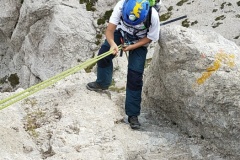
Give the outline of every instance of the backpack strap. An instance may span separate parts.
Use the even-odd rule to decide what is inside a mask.
[[[151,25],[152,10],[153,7],[150,7],[149,11],[146,18],[143,23],[145,27],[146,28],[137,30],[133,27],[132,27],[125,23],[122,16],[121,17],[121,22],[119,22],[120,25],[122,21],[122,23],[126,26],[129,28],[133,28],[134,31],[133,36],[134,37],[135,37],[139,39],[139,37],[137,35],[138,32],[145,30],[147,30],[146,34],[147,33],[149,32],[149,28]],[[123,35],[122,35],[123,37],[125,36]]]
[[[151,25],[152,9],[152,8],[151,6],[149,12],[145,21],[143,22],[147,30],[147,32],[149,32],[149,28]]]

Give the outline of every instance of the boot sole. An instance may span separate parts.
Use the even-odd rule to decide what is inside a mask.
[[[135,130],[136,130],[140,129],[140,125],[131,125],[130,123],[130,127]]]
[[[98,88],[100,89],[95,89],[90,87],[87,85],[86,84],[86,88],[91,91],[99,91],[108,90],[106,89],[102,89]]]
[[[133,129],[140,129],[140,126],[142,125],[138,124],[131,124],[130,122],[130,127]]]

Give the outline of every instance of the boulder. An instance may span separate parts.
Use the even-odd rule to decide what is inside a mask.
[[[21,6],[21,0],[2,0],[0,6],[1,11],[2,11],[0,15],[0,28],[6,37],[11,38],[11,36],[18,20],[19,14],[19,10]]]
[[[13,87],[20,86],[24,88],[28,87],[39,82],[47,79],[65,70],[78,64],[93,56],[96,49],[95,45],[96,38],[95,29],[92,24],[93,19],[92,16],[92,12],[86,11],[85,6],[77,1],[70,0],[68,1],[60,1],[54,0],[48,1],[42,0],[38,1],[24,0],[19,12],[20,13],[14,30],[10,40],[6,40],[7,36],[0,33],[0,37],[5,37],[3,43],[11,45],[11,50],[7,49],[1,54],[3,59],[5,59],[6,64],[3,68],[4,72],[0,74],[0,80],[4,77],[8,77],[13,73],[19,79],[19,83]],[[3,8],[3,9],[5,13],[5,8]]]
[[[155,110],[156,114],[160,116],[165,116],[180,127],[185,132],[190,136],[198,136],[211,142],[216,145],[220,152],[228,156],[232,156],[236,159],[240,157],[240,138],[239,134],[240,130],[240,97],[239,93],[240,89],[240,49],[235,43],[225,39],[220,35],[212,31],[206,30],[195,30],[184,28],[180,26],[169,26],[167,27],[162,27],[158,51],[154,54],[153,59],[144,79],[143,98],[143,106],[148,107]]]

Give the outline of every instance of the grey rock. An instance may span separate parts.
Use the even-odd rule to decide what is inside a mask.
[[[239,93],[240,87],[240,74],[239,70],[240,66],[240,50],[238,46],[215,32],[187,29],[180,26],[171,26],[162,28],[159,52],[155,53],[151,64],[145,77],[144,98],[144,105],[154,109],[162,116],[166,115],[169,119],[181,127],[182,130],[191,136],[197,136],[206,139],[215,144],[221,153],[239,158],[240,142],[239,133],[240,129],[239,125],[240,121],[240,97]]]

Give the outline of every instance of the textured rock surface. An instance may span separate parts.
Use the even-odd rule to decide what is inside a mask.
[[[2,31],[7,38],[11,38],[11,36],[13,32],[15,27],[18,20],[20,7],[21,7],[21,0],[1,0],[0,7],[1,12],[0,17],[0,30],[2,30]]]
[[[164,119],[164,115],[160,114],[158,108],[152,107],[153,101],[161,96],[169,100],[168,92],[164,95],[154,87],[154,96],[145,98],[140,120],[142,127],[140,131],[132,131],[124,118],[124,90],[126,78],[127,59],[123,56],[114,60],[114,84],[109,92],[97,93],[88,91],[85,87],[86,83],[95,80],[96,76],[92,73],[86,74],[83,70],[59,82],[53,86],[39,92],[18,103],[0,111],[0,127],[1,131],[0,148],[0,155],[1,159],[21,160],[56,159],[86,160],[93,159],[107,160],[111,159],[126,160],[182,160],[200,160],[204,159],[215,160],[231,160],[235,159],[224,152],[219,155],[216,144],[219,136],[225,136],[226,130],[225,126],[229,127],[229,121],[234,122],[230,134],[236,137],[236,143],[240,139],[234,134],[240,130],[234,125],[239,123],[239,114],[235,109],[230,107],[229,115],[236,118],[218,121],[214,115],[222,114],[221,110],[211,110],[210,118],[199,115],[187,124],[194,127],[189,129],[187,134],[182,134],[182,129],[185,133],[189,127],[177,125],[177,117],[180,123],[187,119],[185,115],[179,114],[171,120]],[[106,11],[111,10],[116,1],[109,0],[105,1],[99,0],[96,4],[96,12],[86,11],[86,4],[79,4],[79,0],[41,0],[37,1],[29,0],[8,1],[2,0],[0,6],[0,91],[12,91],[12,86],[26,87],[48,78],[91,57],[98,48],[95,43],[97,34],[102,34],[106,26],[97,24],[99,17],[103,17]],[[199,23],[190,27],[204,27],[205,22],[213,23],[205,20],[212,15],[218,17],[220,12],[206,13],[203,18],[199,12],[199,2],[190,2],[191,5],[184,3],[186,10],[180,7],[174,8],[174,17],[190,11],[192,15],[205,19]],[[192,76],[200,76],[206,71],[206,67],[210,67],[214,59],[215,52],[211,52],[206,63],[205,53],[199,57],[203,57],[201,63],[197,64],[198,68]],[[166,84],[170,89],[177,89],[171,93],[175,99],[184,97],[192,87],[186,87],[187,92],[178,93],[185,81],[178,81],[179,86],[175,88],[170,78],[179,79],[175,76],[168,76]],[[203,123],[208,125],[215,121],[214,129],[224,124],[223,130],[219,132],[209,133],[211,130],[204,132],[193,125],[199,118],[203,118]],[[202,96],[206,89],[200,89],[211,79],[209,78],[202,84],[194,83],[195,90],[189,93],[196,93],[197,97],[192,104],[196,105],[200,103],[197,98]],[[239,32],[238,21],[229,23],[233,32],[226,32],[225,24],[216,28],[223,33],[231,34]],[[171,58],[175,56],[175,52],[187,49],[181,49],[181,42],[168,58],[169,66],[175,65],[179,67],[186,60],[183,58],[175,64]],[[193,38],[186,39],[180,36],[190,49],[194,48],[193,43],[200,47],[203,43],[198,44],[189,40],[198,40],[198,34]],[[228,67],[233,63],[225,64],[225,60],[221,60],[221,69],[231,74],[235,72],[235,68]],[[216,37],[207,36],[201,40],[212,42],[218,40],[222,42],[222,38],[215,40],[219,35],[212,34]],[[220,101],[229,88],[225,87],[222,94],[214,92],[215,97]],[[193,60],[183,71],[181,75],[188,75],[187,71],[193,69]],[[210,47],[215,47],[214,51],[219,54],[219,46],[213,43]],[[204,13],[208,11],[209,3],[203,3]],[[7,97],[12,93],[0,93],[0,99]],[[177,28],[173,34],[186,34]],[[188,110],[188,114],[193,115],[196,110]],[[205,98],[201,103],[206,104],[210,99]],[[230,147],[220,144],[219,146],[228,150]],[[215,101],[208,103],[213,105],[208,108],[212,109],[215,105]],[[223,21],[236,18],[227,16]],[[169,43],[168,47],[172,47],[177,39],[173,42]],[[167,1],[162,4],[171,3],[177,3],[174,1]],[[209,87],[219,87],[214,85],[209,83]],[[231,139],[227,145],[233,146]],[[229,41],[223,40],[223,42],[232,45]],[[231,154],[238,148],[234,148],[229,153]],[[225,106],[229,106],[235,102],[230,102]],[[203,112],[200,107],[198,114]],[[150,46],[150,52],[155,48]],[[233,16],[232,12],[225,12]],[[229,50],[235,48],[234,44]],[[160,48],[156,48],[157,54]],[[154,64],[160,63],[154,60]],[[156,85],[159,81],[153,81]],[[181,115],[185,118],[181,121]],[[194,54],[198,55],[197,49]],[[220,8],[221,3],[216,7]],[[195,19],[191,17],[191,22]],[[1,90],[1,86],[6,89]],[[238,8],[235,6],[236,13]],[[151,57],[152,53],[147,55]],[[224,83],[228,82],[227,78]]]
[[[53,0],[49,1],[36,1],[24,0],[19,12],[20,14],[15,22],[16,26],[10,39],[8,39],[8,33],[10,29],[5,29],[3,33],[0,32],[1,40],[3,37],[3,43],[2,40],[0,46],[4,46],[7,44],[11,46],[11,50],[7,49],[1,52],[1,57],[4,61],[5,65],[1,65],[1,70],[4,70],[0,77],[9,76],[16,73],[19,79],[19,85],[22,87],[27,87],[37,83],[41,80],[44,80],[85,60],[91,57],[96,49],[95,41],[96,31],[92,24],[92,12],[86,12],[84,8],[85,6],[77,1],[57,1]],[[13,15],[10,14],[9,17]]]
[[[240,50],[238,46],[219,35],[213,32],[205,31],[196,31],[177,26],[163,28],[161,33],[160,52],[154,55],[152,63],[146,74],[144,92],[145,98],[144,105],[154,108],[161,115],[165,115],[191,136],[200,136],[214,143],[223,154],[233,156],[239,159],[240,141],[239,133],[240,129],[240,97],[239,93],[240,89]]]
[[[218,160],[223,160],[224,156],[217,153],[215,146],[210,144],[205,140],[198,138],[189,137],[181,133],[178,127],[167,120],[160,117],[161,121],[155,121],[153,116],[156,116],[154,110],[150,112],[149,108],[143,108],[140,118],[140,122],[142,123],[141,130],[137,131],[132,130],[126,122],[124,114],[124,92],[119,93],[111,91],[99,93],[87,90],[85,86],[87,82],[92,81],[96,76],[92,73],[88,74],[80,72],[69,77],[48,88],[37,93],[20,102],[0,111],[0,127],[1,131],[0,148],[0,157],[3,159],[20,160],[36,160],[40,159],[55,160],[61,159],[80,160],[87,160],[91,159],[96,160],[160,160],[168,160],[172,159],[185,160],[207,159]],[[9,96],[11,93],[0,93],[0,99]]]
[[[205,1],[177,0],[163,0],[163,5],[161,9],[161,15],[166,14],[164,15],[170,16],[169,20],[170,19],[185,15],[189,16],[187,19],[174,22],[176,24],[184,25],[184,26],[195,29],[210,30],[214,31],[222,35],[229,40],[235,42],[240,47],[240,26],[240,11],[240,4],[239,0],[210,0],[206,3]]]

